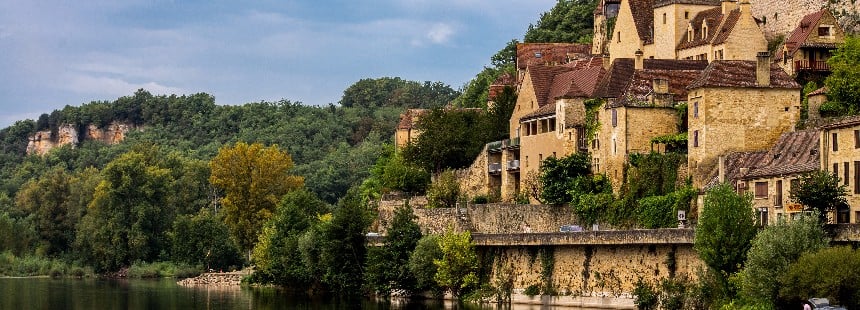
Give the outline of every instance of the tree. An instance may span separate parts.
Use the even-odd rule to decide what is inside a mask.
[[[442,254],[441,258],[433,260],[437,270],[434,278],[438,285],[450,291],[454,297],[460,297],[462,292],[470,290],[477,284],[479,280],[477,276],[478,266],[478,259],[469,232],[456,233],[449,229],[439,239],[438,244]]]
[[[451,110],[435,109],[421,117],[417,127],[423,133],[403,150],[403,157],[409,161],[419,165],[427,171],[437,173],[450,168],[454,169],[467,167],[481,151],[489,139],[486,117],[482,111],[455,109]]]
[[[518,96],[516,92],[515,86],[505,86],[501,93],[497,94],[494,100],[494,106],[488,107],[489,129],[492,140],[502,140],[507,138],[510,133],[510,122],[516,103]]]
[[[860,273],[856,273],[860,268],[860,252],[845,246],[826,248],[816,252],[809,252],[801,256],[798,261],[790,265],[785,273],[780,276],[779,281],[782,285],[779,290],[779,296],[784,299],[790,301],[795,305],[812,297],[827,297],[832,304],[838,304],[850,309],[857,309],[860,305]]]
[[[431,184],[427,192],[428,204],[433,207],[455,208],[461,193],[460,185],[453,170],[447,170],[438,175],[436,181]]]
[[[323,281],[333,292],[343,296],[355,296],[359,294],[363,278],[363,268],[366,256],[365,239],[365,230],[369,222],[369,218],[364,209],[357,191],[353,189],[349,191],[345,197],[341,199],[333,214],[331,222],[323,227],[323,243],[320,255],[320,263],[324,272]]]
[[[256,242],[263,225],[273,214],[276,206],[284,194],[303,186],[303,179],[289,174],[289,170],[293,167],[292,159],[287,153],[279,149],[277,145],[266,147],[259,143],[249,144],[239,142],[233,146],[221,148],[218,154],[210,163],[211,173],[210,182],[225,191],[225,196],[221,201],[224,208],[224,220],[240,247],[247,252],[250,260],[251,250]]]
[[[791,304],[782,303],[778,300],[779,288],[785,284],[779,282],[779,277],[786,273],[790,265],[806,253],[813,253],[828,246],[828,239],[821,224],[816,216],[803,216],[790,222],[780,221],[775,225],[768,226],[758,233],[752,242],[747,258],[744,269],[741,273],[742,284],[741,293],[745,299],[763,305],[787,307]]]
[[[115,270],[121,267],[130,265],[133,261],[151,261],[158,257],[162,250],[168,251],[167,231],[172,222],[168,216],[172,212],[165,204],[165,198],[169,192],[170,176],[168,170],[147,163],[143,155],[136,152],[128,152],[115,159],[102,171],[103,179],[96,188],[93,199],[89,206],[89,212],[83,218],[78,231],[76,241],[79,252],[100,270]]]
[[[79,210],[74,210],[69,199],[71,189],[70,180],[71,176],[61,167],[55,167],[40,178],[24,184],[16,196],[16,205],[28,213],[35,215],[36,229],[42,242],[41,251],[48,255],[57,255],[68,250],[75,238],[74,231],[78,221]]]
[[[195,265],[202,265],[209,269],[219,270],[241,265],[241,255],[234,241],[230,237],[228,227],[210,210],[202,210],[195,215],[179,215],[173,223],[170,238],[172,242],[171,257],[173,261],[183,263]]]
[[[587,176],[590,172],[591,159],[587,154],[574,153],[562,158],[548,157],[542,161],[540,167],[541,197],[543,202],[551,204],[562,204],[571,202],[572,198],[571,191],[576,184],[578,178],[585,176],[589,180]],[[586,189],[579,192],[592,192]]]
[[[593,29],[593,13],[598,1],[592,0],[559,0],[556,5],[550,11],[542,13],[539,20],[536,24],[530,24],[524,38],[526,43],[545,43],[568,42],[572,43],[576,42],[585,43],[591,42]]]
[[[845,114],[852,115],[860,113],[860,73],[857,69],[860,65],[860,37],[852,36],[846,36],[844,44],[835,51],[832,56],[827,62],[831,70],[831,74],[826,78],[824,83],[827,88],[828,104],[833,104],[839,106]]]
[[[426,235],[419,240],[414,250],[410,256],[408,264],[408,268],[411,274],[416,278],[417,284],[416,289],[420,291],[438,291],[439,287],[435,280],[437,268],[433,261],[442,259],[442,253],[439,244],[439,235]]]
[[[302,234],[310,229],[318,220],[318,216],[329,213],[327,205],[312,193],[303,189],[291,192],[285,195],[278,207],[275,215],[267,222],[260,235],[259,240],[253,251],[253,261],[266,281],[289,287],[304,287],[311,283],[313,276],[307,272],[308,268],[301,259],[301,253],[299,247],[299,240]]]
[[[806,210],[818,210],[821,222],[826,222],[828,213],[842,206],[847,205],[847,201],[845,197],[847,194],[846,186],[840,182],[839,177],[824,170],[819,170],[803,175],[800,179],[799,186],[790,188],[790,197],[792,201],[802,204]]]
[[[755,237],[756,231],[752,206],[752,198],[748,195],[740,195],[734,191],[731,185],[726,182],[708,190],[704,200],[704,207],[695,234],[695,242],[694,247],[702,260],[716,276],[723,296],[731,297],[731,291],[728,282],[728,278],[742,268],[747,253],[751,245],[751,240]]]
[[[430,174],[420,167],[404,160],[400,153],[394,153],[384,166],[381,178],[383,190],[396,190],[411,193],[419,194],[425,192],[430,181]]]
[[[411,207],[407,203],[395,209],[394,217],[387,232],[385,245],[375,248],[376,254],[368,256],[366,276],[368,283],[378,293],[387,294],[393,289],[403,290],[409,293],[415,293],[418,288],[416,277],[409,269],[409,263],[410,257],[422,236],[419,225],[415,221],[415,216]]]

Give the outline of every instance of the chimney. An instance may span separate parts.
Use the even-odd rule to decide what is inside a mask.
[[[608,55],[604,55],[602,58],[602,65],[604,69],[605,70],[609,70],[611,66],[611,59]]]
[[[739,5],[740,12],[741,14],[741,18],[751,18],[752,14],[751,13],[751,6],[749,0],[740,0]]]
[[[634,68],[636,70],[642,70],[644,67],[644,62],[643,57],[644,53],[640,50],[642,49],[636,49],[638,50],[634,53],[635,57]]]
[[[730,11],[736,7],[735,5],[735,1],[731,0],[722,0],[721,3],[722,14],[725,15],[729,13]]]
[[[669,81],[666,79],[657,78],[652,80],[652,88],[655,94],[668,94],[669,92]]]
[[[770,54],[769,52],[757,52],[756,78],[757,86],[770,86],[771,67]]]

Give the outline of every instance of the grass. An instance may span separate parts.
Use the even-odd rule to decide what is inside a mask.
[[[203,267],[184,264],[178,264],[171,262],[162,262],[144,263],[138,262],[131,265],[128,270],[128,277],[141,279],[152,278],[185,278],[197,276],[203,272]]]
[[[4,252],[0,254],[0,276],[15,277],[49,276],[53,278],[68,277],[82,278],[87,277],[94,277],[93,268],[77,266],[57,259],[34,256],[28,256],[18,257],[10,252]]]

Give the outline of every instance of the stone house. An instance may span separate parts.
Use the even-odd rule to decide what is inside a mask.
[[[395,146],[397,149],[401,149],[416,139],[420,134],[420,130],[417,129],[417,125],[420,119],[420,117],[430,112],[430,110],[424,109],[408,109],[401,114],[395,133]]]
[[[677,46],[677,59],[720,60],[750,60],[755,59],[757,51],[767,50],[767,41],[751,12],[751,4],[747,1],[742,1],[738,4],[732,1],[724,0],[720,6],[705,10],[696,14],[686,26]]]
[[[573,43],[517,43],[517,81],[522,83],[528,68],[532,66],[557,66],[575,62],[580,59],[589,58],[592,45],[587,44]]]
[[[787,38],[783,45],[778,48],[774,60],[787,72],[791,75],[797,76],[807,74],[829,74],[829,67],[826,62],[831,57],[832,53],[840,44],[844,43],[844,32],[833,15],[825,8],[814,13],[804,16],[797,26]]]
[[[717,173],[718,158],[730,152],[740,152],[766,149],[774,145],[783,133],[792,131],[800,116],[800,86],[776,64],[771,64],[769,54],[760,52],[758,61],[720,60],[711,62],[701,75],[688,86],[688,161],[689,175],[693,176],[693,186],[701,189],[705,182]]]
[[[598,114],[599,129],[590,145],[593,172],[607,175],[617,191],[623,181],[623,167],[631,153],[648,153],[652,151],[662,151],[658,146],[652,145],[651,138],[680,132],[678,115],[675,106],[687,101],[687,85],[698,77],[707,65],[707,61],[644,59],[640,56],[635,59],[620,58],[615,61],[604,78],[596,95],[606,100],[604,107],[599,109]]]
[[[828,171],[838,176],[847,189],[847,198],[850,208],[836,210],[835,223],[860,223],[860,116],[853,116],[822,126],[820,132],[820,169]]]
[[[609,27],[614,24],[617,17],[620,6],[621,0],[601,0],[597,5],[593,13],[594,17],[594,24],[592,40],[592,49],[591,54],[596,55],[601,55],[608,54],[608,42],[611,36]]]

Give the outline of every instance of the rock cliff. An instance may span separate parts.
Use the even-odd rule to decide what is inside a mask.
[[[88,125],[83,133],[79,132],[78,127],[72,124],[65,124],[59,127],[55,137],[51,130],[39,131],[29,137],[27,149],[27,155],[43,155],[49,152],[52,148],[68,145],[76,146],[81,141],[87,140],[100,141],[109,144],[117,144],[124,140],[127,133],[136,127],[132,124],[120,122],[112,122],[103,128],[99,128],[93,124]]]

